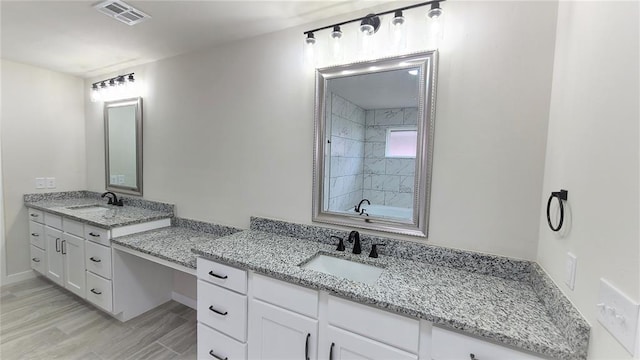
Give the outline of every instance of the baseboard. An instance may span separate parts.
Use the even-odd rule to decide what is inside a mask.
[[[9,285],[10,284],[29,279],[34,278],[38,275],[32,270],[31,270],[9,275],[5,277],[7,278],[2,279],[2,283],[0,285],[1,286]]]
[[[197,307],[197,301],[182,294],[176,292],[172,292],[172,298],[173,300],[191,308],[195,310]]]

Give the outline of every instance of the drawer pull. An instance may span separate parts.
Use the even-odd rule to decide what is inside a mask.
[[[35,237],[39,237],[39,234],[37,233],[31,233],[31,235]]]
[[[227,357],[223,358],[219,356],[214,353],[213,354],[213,350],[210,350],[208,354],[216,359],[221,360],[228,360],[228,358]]]
[[[221,279],[226,279],[229,277],[226,275],[223,276],[213,273],[213,271],[210,271],[208,274],[211,276]]]
[[[309,345],[309,340],[311,335],[309,332],[306,337],[305,346],[305,360],[310,360],[309,355],[308,357]]]
[[[55,246],[56,252],[60,252],[59,245],[60,238],[56,238],[55,241]]]
[[[33,261],[39,263],[41,260],[37,258],[33,257],[35,258],[32,258]]]
[[[333,348],[334,350],[335,343],[332,343],[330,347],[329,360],[333,360]]]
[[[33,213],[29,215],[32,217],[37,217],[40,215],[36,214],[33,214]]]
[[[214,306],[209,306],[209,310],[220,315],[225,316],[229,313],[226,310],[224,313],[217,310],[212,307]]]
[[[102,292],[94,290],[96,289],[94,288],[93,287],[90,291],[95,294],[98,295],[102,294]]]
[[[90,232],[89,235],[93,237],[100,237],[100,234],[97,234],[93,232]]]
[[[101,259],[97,259],[94,257],[90,257],[90,260],[97,263],[101,262]]]

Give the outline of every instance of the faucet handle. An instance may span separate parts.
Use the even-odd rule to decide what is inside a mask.
[[[376,258],[378,258],[377,246],[386,246],[386,244],[382,244],[378,243],[379,244],[373,244],[372,247],[371,251],[369,255],[369,257]]]
[[[338,251],[345,251],[345,247],[343,238],[337,236],[333,236],[332,234],[331,238],[334,238],[339,240],[339,242],[336,249]]]

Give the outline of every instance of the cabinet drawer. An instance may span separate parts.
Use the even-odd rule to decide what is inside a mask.
[[[247,272],[239,269],[202,258],[197,258],[197,272],[198,278],[231,290],[238,292],[242,294],[246,294],[247,288]]]
[[[97,227],[91,225],[85,224],[84,229],[84,237],[85,239],[99,243],[103,245],[110,246],[110,234],[109,230]]]
[[[419,333],[419,324],[418,320],[391,313],[386,311],[374,308],[331,296],[329,296],[328,303],[328,320],[329,324],[333,325],[404,350],[413,353],[418,353]],[[384,323],[384,327],[379,325]]]
[[[242,342],[246,342],[247,306],[247,300],[246,296],[238,294],[215,285],[210,284],[201,280],[197,280],[197,292],[198,296],[197,307],[197,319],[201,322]]]
[[[432,358],[435,360],[458,359],[470,359],[473,353],[473,358],[480,359],[503,360],[542,360],[542,358],[488,342],[452,331],[442,329],[434,326],[432,330]]]
[[[62,230],[62,217],[60,216],[45,212],[44,215],[44,224],[57,229]]]
[[[47,268],[46,263],[46,255],[44,250],[32,245],[30,246],[31,264],[31,268],[36,271],[44,275],[46,275]]]
[[[107,279],[112,279],[111,248],[89,241],[87,241],[85,245],[85,258],[86,270],[87,270]]]
[[[80,222],[66,218],[63,218],[62,223],[62,228],[64,232],[68,233],[84,238],[84,224]]]
[[[97,306],[111,313],[113,307],[112,296],[112,285],[111,281],[103,278],[88,271],[86,271],[86,277],[87,293],[86,299]]]
[[[47,249],[45,243],[46,245],[44,230],[44,225],[35,221],[31,220],[29,223],[29,231],[30,243],[43,250]]]
[[[260,275],[254,274],[252,282],[252,291],[254,297],[289,310],[317,319],[318,305],[318,292],[314,290],[291,284]]]
[[[236,360],[243,360],[247,358],[247,345],[239,342],[217,331],[212,329],[205,325],[198,323],[197,328],[197,339],[198,359],[215,359],[216,356],[221,359]]]
[[[44,223],[44,213],[43,211],[30,208],[28,210],[29,215],[29,219],[35,221],[39,223]]]

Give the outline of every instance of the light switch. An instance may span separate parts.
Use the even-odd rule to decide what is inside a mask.
[[[576,272],[577,259],[575,255],[569,252],[567,255],[565,271],[565,282],[568,287],[572,290],[574,289]]]
[[[55,177],[47,177],[46,180],[46,188],[48,188],[52,189],[56,187],[56,181]]]
[[[634,353],[638,321],[638,317],[640,306],[619,290],[604,279],[601,279],[598,302],[596,306],[597,308],[597,317],[599,322],[632,354]]]
[[[118,175],[118,184],[121,185],[125,183],[125,175]]]
[[[35,178],[35,185],[36,189],[41,189],[46,188],[46,183],[45,178],[41,178],[41,177],[39,178]]]
[[[118,183],[118,175],[110,175],[110,184],[115,185],[119,184]]]

